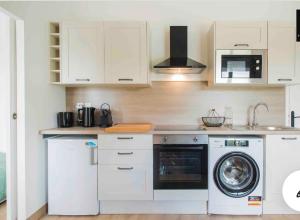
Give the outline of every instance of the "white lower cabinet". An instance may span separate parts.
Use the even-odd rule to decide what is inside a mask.
[[[100,165],[99,170],[99,199],[102,200],[153,200],[153,181],[152,176],[153,176],[151,164],[147,165],[129,164],[121,164],[119,165]]]
[[[293,171],[300,170],[299,156],[300,154],[300,135],[267,135],[266,138],[266,166],[265,193],[264,210],[264,214],[277,214],[294,213],[285,203],[283,199],[282,192],[282,186],[284,182],[288,175],[292,173]]]
[[[152,135],[135,134],[133,135],[118,135],[114,134],[110,135],[99,135],[98,139],[100,148],[98,153],[99,157],[98,164],[98,194],[99,200],[126,200],[130,201],[139,200],[153,200],[153,140]]]

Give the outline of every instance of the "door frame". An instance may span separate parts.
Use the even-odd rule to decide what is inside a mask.
[[[7,63],[3,76],[5,80],[4,92],[7,98],[3,101],[8,110],[4,111],[5,125],[7,137],[4,137],[6,146],[12,146],[7,148],[7,194],[7,220],[26,219],[26,185],[25,142],[25,83],[24,60],[24,21],[11,13],[0,7],[0,12],[7,25],[6,32],[4,34],[7,38],[6,42],[8,46],[6,48],[6,54],[2,54]],[[17,121],[13,120],[12,115],[13,113],[17,113]]]

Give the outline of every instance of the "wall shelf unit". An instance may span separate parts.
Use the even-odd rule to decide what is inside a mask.
[[[50,67],[50,82],[53,84],[60,84],[61,82],[61,58],[60,53],[61,55],[61,50],[60,27],[60,23],[58,22],[50,22],[49,33],[49,39]]]

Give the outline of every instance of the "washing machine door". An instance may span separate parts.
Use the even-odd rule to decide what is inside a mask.
[[[214,179],[217,186],[222,192],[228,196],[235,198],[239,198],[244,197],[250,194],[256,187],[259,181],[259,169],[257,164],[252,157],[242,152],[232,152],[225,155],[219,159],[214,168]]]

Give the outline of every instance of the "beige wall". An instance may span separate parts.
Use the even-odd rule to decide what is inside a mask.
[[[235,124],[245,124],[247,121],[247,110],[249,105],[254,105],[258,102],[262,101],[268,103],[271,112],[267,113],[262,107],[258,112],[258,121],[262,124],[284,124],[284,88],[217,88],[212,89],[207,87],[205,83],[195,82],[154,82],[152,87],[144,88],[92,87],[66,88],[67,103],[67,110],[74,111],[76,102],[91,102],[93,106],[99,108],[101,103],[106,102],[112,105],[114,122],[151,122],[155,124],[196,124],[201,120],[200,117],[205,116],[210,108],[214,108],[221,114],[223,114],[225,106],[230,106],[233,110]]]

